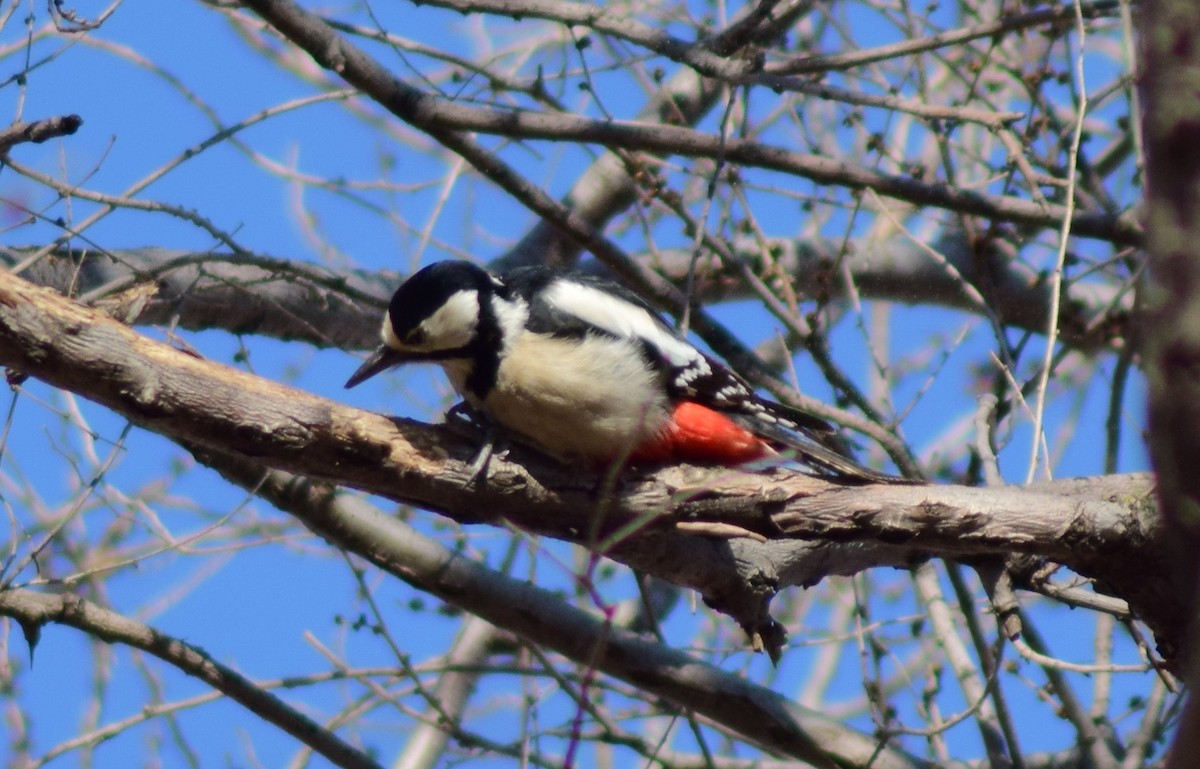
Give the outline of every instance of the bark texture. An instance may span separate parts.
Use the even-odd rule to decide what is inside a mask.
[[[782,631],[769,616],[769,602],[778,590],[879,565],[908,566],[933,555],[964,558],[1022,555],[1066,565],[1128,602],[1132,611],[1153,628],[1163,655],[1177,659],[1184,625],[1163,556],[1165,549],[1148,475],[1135,475],[1062,481],[1031,488],[978,489],[936,485],[847,487],[785,469],[761,473],[686,466],[623,473],[606,491],[593,474],[582,474],[518,448],[490,462],[486,476],[469,484],[470,464],[478,448],[477,438],[449,426],[433,426],[355,409],[219,364],[149,339],[102,314],[8,274],[0,275],[0,363],[109,407],[138,424],[190,447],[243,457],[264,466],[335,483],[433,510],[465,523],[505,520],[531,532],[581,543],[644,572],[699,591],[709,603],[738,620],[754,642],[773,652],[783,644]]]

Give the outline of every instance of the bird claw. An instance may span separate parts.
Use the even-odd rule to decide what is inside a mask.
[[[483,442],[467,469],[467,478],[464,484],[466,488],[476,487],[476,483],[482,478],[486,480],[486,472],[492,457],[505,452],[503,448],[497,451],[496,446],[504,439],[499,426],[464,401],[454,405],[446,412],[446,423],[455,428],[469,428],[471,437],[476,437],[482,432]]]
[[[446,424],[452,427],[467,425],[483,430],[490,421],[480,412],[465,401],[460,401],[452,406],[446,411],[444,419]]]
[[[464,486],[468,488],[477,488],[476,483],[481,478],[486,479],[486,471],[491,459],[495,452],[495,438],[493,430],[488,430],[485,434],[485,439],[474,459],[468,468],[468,476]]]

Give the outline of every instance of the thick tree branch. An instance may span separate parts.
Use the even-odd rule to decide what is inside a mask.
[[[1052,559],[1105,582],[1154,628],[1166,656],[1178,651],[1181,618],[1160,568],[1162,545],[1146,477],[1132,476],[1062,482],[1047,490],[1012,488],[982,490],[945,486],[882,486],[847,488],[794,472],[751,473],[677,466],[653,474],[625,473],[604,499],[595,497],[596,479],[514,448],[512,456],[524,464],[495,459],[484,483],[468,486],[469,462],[478,446],[457,431],[360,411],[193,356],[148,339],[94,311],[5,273],[0,280],[0,362],[101,403],[144,427],[177,440],[251,458],[267,466],[350,486],[443,513],[465,522],[503,518],[529,531],[582,543],[648,573],[695,589],[773,649],[782,641],[766,607],[777,589],[878,565],[903,565],[931,555],[975,556],[1020,553]]]
[[[226,253],[194,252],[154,248],[117,250],[54,250],[24,268],[21,277],[64,293],[70,291],[88,305],[143,285],[154,289],[131,323],[177,327],[192,330],[221,329],[236,334],[253,334],[277,339],[302,341],[320,348],[366,349],[378,344],[379,319],[401,277],[397,274],[342,271],[260,255],[245,256]],[[29,256],[27,249],[0,249],[0,267],[11,269]]]
[[[156,289],[136,319],[136,324],[176,326],[192,330],[222,329],[234,333],[302,341],[321,348],[366,349],[378,344],[378,322],[387,299],[403,277],[396,273],[339,271],[267,257],[145,248],[108,251],[55,251],[23,270],[22,277],[61,292],[71,290],[90,303],[142,284],[152,284]],[[1049,288],[1040,277],[1011,262],[993,261],[986,276],[979,274],[984,265],[959,240],[935,245],[946,261],[940,264],[923,248],[905,241],[842,255],[834,244],[808,240],[772,240],[773,260],[792,277],[800,295],[845,294],[849,279],[860,297],[955,308],[970,312],[978,308],[966,298],[963,283],[990,285],[990,303],[1002,323],[1038,333],[1046,328]],[[1104,285],[1070,285],[1060,307],[1060,339],[1076,349],[1091,351],[1123,346],[1132,312],[1130,295]],[[702,306],[750,297],[742,277],[720,269],[701,272],[692,290]],[[692,259],[687,253],[664,251],[656,259],[667,278],[682,288]],[[26,249],[0,250],[0,267],[12,268],[27,256]],[[738,254],[753,262],[758,247],[745,243]],[[529,235],[540,243],[548,236],[544,227],[536,227]],[[588,263],[588,271],[607,274],[598,263]]]
[[[226,262],[206,263],[209,255],[165,252],[146,249],[111,253],[70,252],[69,259],[39,258],[25,270],[40,283],[77,289],[90,274],[100,286],[81,295],[86,302],[137,285],[161,289],[161,302],[146,301],[143,318],[193,327],[182,322],[189,309],[198,329],[212,323],[238,333],[255,331],[276,334],[284,338],[303,338],[323,347],[338,339],[343,347],[364,347],[377,345],[378,317],[398,279],[387,281],[377,276],[373,285],[358,273],[344,276],[319,268],[297,265],[264,257],[229,256]],[[763,363],[724,328],[699,309],[691,313],[692,324],[711,347],[776,397],[839,423],[850,425],[879,442],[906,468],[913,463],[893,436],[876,425],[801,395],[765,369]],[[682,301],[680,290],[618,252],[610,255],[636,273],[651,275],[654,283],[666,287],[660,292],[635,279],[635,284],[672,306]],[[143,270],[136,266],[145,262],[144,255],[167,259],[167,264],[150,264]],[[261,297],[246,292],[246,281],[265,286]]]
[[[464,557],[357,498],[336,494],[331,487],[276,471],[265,471],[258,465],[233,456],[200,450],[196,456],[232,481],[260,495],[295,516],[320,535],[424,591],[554,651],[690,709],[774,752],[803,760],[819,767],[928,768],[924,762],[879,745],[876,740],[759,686],[604,621],[523,580],[514,579]]]
[[[1147,218],[1149,275],[1141,298],[1144,311],[1143,353],[1149,392],[1150,452],[1161,483],[1161,505],[1172,548],[1165,554],[1174,578],[1173,592],[1191,623],[1188,682],[1192,688],[1167,764],[1170,769],[1183,769],[1195,764],[1200,747],[1200,652],[1200,557],[1200,475],[1195,470],[1200,447],[1200,281],[1200,252],[1196,251],[1200,230],[1200,164],[1194,146],[1200,131],[1200,105],[1194,97],[1200,87],[1200,21],[1195,6],[1185,0],[1153,0],[1146,4],[1144,37],[1146,105],[1142,113],[1147,150]]]

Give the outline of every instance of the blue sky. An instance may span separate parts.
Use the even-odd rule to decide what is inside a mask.
[[[498,255],[533,224],[533,215],[469,174],[457,183],[441,206],[442,152],[425,143],[392,141],[334,101],[304,107],[253,126],[240,135],[262,158],[301,173],[393,185],[362,196],[391,213],[389,218],[336,194],[285,182],[227,143],[205,150],[150,186],[142,198],[198,211],[248,249],[278,257],[404,271],[418,263],[468,253],[484,261]],[[153,513],[174,532],[194,531],[225,516],[271,530],[273,541],[239,548],[218,536],[197,545],[197,553],[163,555],[122,571],[106,583],[110,603],[263,680],[327,666],[308,634],[361,665],[389,664],[391,656],[381,640],[344,622],[365,610],[347,561],[274,510],[229,487],[157,436],[135,429],[103,482],[130,495],[153,478],[164,485]],[[29,74],[27,87],[0,87],[0,106],[14,120],[77,112],[85,121],[76,137],[14,150],[16,161],[114,195],[215,132],[203,111],[164,78],[119,55],[111,46],[123,46],[155,62],[189,88],[225,125],[248,119],[263,108],[311,95],[313,89],[251,53],[218,15],[197,2],[127,0],[94,36],[109,48],[53,36],[33,47],[33,61],[56,51],[55,58]],[[358,361],[349,353],[207,331],[186,336],[205,356],[228,362],[247,352],[254,372],[366,408],[434,419],[449,390],[436,370],[407,370],[346,393],[340,387]],[[890,310],[893,353],[918,355],[933,334],[963,339],[930,385],[922,372],[901,382],[893,396],[902,407],[922,392],[903,428],[918,453],[946,438],[974,409],[974,361],[994,344],[985,323],[962,313],[900,306]],[[93,471],[58,459],[87,443],[63,395],[32,381],[17,404],[13,433],[0,471],[27,479],[50,506],[74,499]],[[78,733],[92,688],[90,649],[74,630],[46,628],[32,670],[20,680],[36,745],[43,749]],[[204,765],[244,765],[250,753],[264,766],[282,766],[297,750],[292,738],[256,723],[230,703],[212,703],[181,716]],[[1078,429],[1058,454],[1057,475],[1099,474],[1111,357],[1099,366],[1079,397],[1054,400],[1047,413],[1054,425],[1077,413]],[[117,211],[71,244],[116,249],[150,245],[197,250],[220,248],[209,232],[161,213]],[[400,584],[367,574],[394,630],[417,660],[443,650],[456,625],[429,598],[415,615],[405,609],[421,597]],[[115,648],[102,724],[138,712],[156,676],[174,699],[205,690],[157,663]],[[819,647],[808,647],[799,633],[778,674],[740,648],[736,628],[724,629],[730,645],[711,657],[762,682],[776,675],[784,692],[802,680]],[[115,738],[95,755],[97,767],[154,764],[147,756],[163,744],[163,766],[182,765],[186,758],[159,724]],[[477,20],[399,4],[384,11],[470,55],[481,36]],[[79,199],[60,204],[49,192],[5,169],[0,172],[0,197],[72,223],[83,221],[96,207]],[[558,196],[566,192],[592,152],[540,145],[528,155],[530,177]],[[523,549],[515,569],[553,587],[571,585],[570,549],[546,542],[543,550]],[[752,345],[775,338],[778,324],[749,302],[712,309]],[[860,330],[847,319],[831,335],[840,363],[864,387],[871,373]],[[1120,470],[1147,469],[1141,440],[1143,385],[1135,378],[1129,399]],[[395,711],[368,715],[362,728],[387,761],[404,742]],[[1057,719],[1030,717],[1022,729],[1026,750],[1059,749],[1071,736]],[[916,611],[907,598],[888,599],[886,586],[901,590],[907,575],[891,571],[872,575],[878,613],[901,618]],[[347,689],[329,684],[285,693],[320,712],[330,712],[352,695]],[[1046,611],[1042,632],[1058,639],[1086,632],[1091,619],[1062,609]],[[79,405],[104,454],[125,425],[102,409]],[[1023,422],[1001,456],[1009,481],[1021,481],[1031,432]],[[835,674],[834,699],[850,700],[862,694],[859,661],[845,654]],[[61,231],[50,223],[9,227],[0,233],[4,245],[41,244]],[[709,618],[678,609],[666,629],[671,641],[684,646]],[[475,529],[469,543],[479,557],[497,563],[509,540],[498,532]],[[113,506],[114,492],[76,523],[89,532],[135,511]],[[823,398],[831,394],[813,365],[800,356],[796,368],[803,388]],[[479,700],[505,702],[518,695],[512,676],[489,680]],[[799,232],[800,206],[777,204],[775,236]],[[478,719],[479,728],[511,736],[517,725],[501,711]],[[452,544],[458,534],[425,513],[414,517],[420,528]],[[974,754],[979,746],[968,725],[951,732],[952,747]],[[1010,684],[1013,701],[1036,712],[1036,692]],[[0,45],[14,45],[25,32],[16,18],[0,31]],[[23,50],[0,59],[4,78],[23,68]],[[561,695],[543,705],[547,723],[556,723],[566,706]],[[19,636],[9,629],[9,663],[23,668]],[[606,587],[615,601],[628,595],[629,579],[622,574]],[[663,232],[660,244],[685,245],[682,233]],[[422,230],[436,213],[430,242],[422,248]],[[496,23],[490,31],[501,42],[511,24]],[[68,754],[53,766],[77,766],[77,754]],[[888,631],[904,637],[906,627],[896,618]],[[408,73],[399,57],[391,62],[401,76]]]

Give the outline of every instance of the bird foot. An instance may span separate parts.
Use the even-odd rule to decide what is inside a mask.
[[[481,478],[486,479],[486,472],[492,456],[505,453],[506,447],[497,451],[497,447],[508,440],[502,428],[465,402],[460,402],[449,409],[446,414],[446,424],[473,438],[483,435],[483,440],[477,453],[467,468],[468,474],[464,486],[468,488],[474,487]]]

